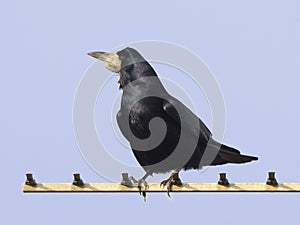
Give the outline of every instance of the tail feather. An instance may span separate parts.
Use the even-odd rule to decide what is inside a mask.
[[[239,154],[241,153],[237,150],[231,147],[225,145],[221,145],[221,150],[220,148],[219,156],[225,161],[229,163],[246,163],[254,160],[258,160],[258,157],[245,155]]]
[[[221,144],[217,143],[219,142],[213,141],[210,147],[216,148],[220,149],[217,155],[214,160],[210,165],[219,165],[229,163],[237,163],[237,164],[241,163],[245,163],[253,161],[258,159],[257,157],[253,156],[244,155],[240,154],[240,151],[234,148],[230,147],[226,145]]]

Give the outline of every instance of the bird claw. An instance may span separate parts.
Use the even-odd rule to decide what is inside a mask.
[[[167,194],[170,199],[171,195],[170,197],[170,191],[172,191],[172,187],[173,183],[172,181],[173,179],[172,175],[171,177],[165,180],[163,180],[160,184],[160,186],[164,186],[163,187],[167,186]]]
[[[167,194],[169,198],[171,198],[170,193],[172,190],[172,186],[174,185],[178,186],[182,186],[182,183],[179,177],[178,178],[178,173],[172,173],[172,174],[168,179],[164,180],[160,183],[160,186],[164,186],[163,187],[167,186]]]
[[[138,184],[139,194],[143,196],[144,198],[145,203],[146,201],[146,191],[149,187],[148,183],[143,179],[139,179],[138,182]],[[144,190],[142,192],[142,186],[144,186]]]
[[[149,186],[147,182],[143,179],[139,179],[138,182],[139,193],[141,194],[142,185],[143,187],[144,185],[145,192],[149,187]]]

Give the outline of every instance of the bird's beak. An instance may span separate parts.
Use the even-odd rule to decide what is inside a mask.
[[[111,71],[116,73],[120,72],[121,68],[121,60],[120,60],[118,55],[114,53],[98,52],[91,52],[87,54],[93,57],[104,62],[106,68]]]

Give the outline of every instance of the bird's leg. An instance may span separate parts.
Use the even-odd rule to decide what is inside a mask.
[[[162,181],[160,185],[164,187],[165,186],[167,186],[167,193],[169,197],[170,197],[169,191],[170,192],[172,190],[172,186],[174,185],[178,186],[182,186],[182,183],[180,178],[179,177],[179,170],[175,170],[168,179]]]
[[[148,172],[146,172],[146,173],[142,178],[138,180],[138,187],[140,195],[142,194],[144,198],[144,201],[146,201],[146,190],[147,190],[149,186],[147,182],[146,183],[146,178],[150,175],[152,174]],[[144,191],[140,190],[142,189],[142,184],[144,187]]]

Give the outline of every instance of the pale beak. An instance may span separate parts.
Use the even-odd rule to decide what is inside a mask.
[[[118,55],[114,53],[98,52],[91,52],[87,54],[95,58],[104,62],[106,68],[111,71],[116,73],[120,72],[121,68],[121,60],[120,60]]]

